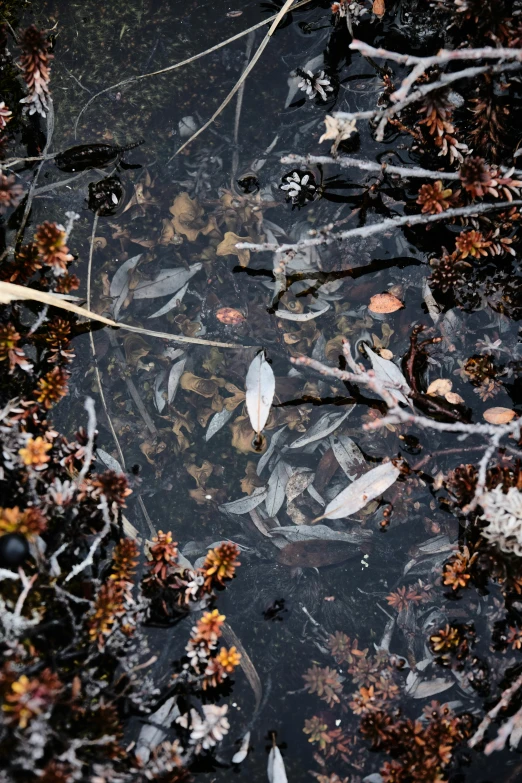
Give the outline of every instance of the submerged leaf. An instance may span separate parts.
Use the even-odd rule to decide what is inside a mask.
[[[167,388],[167,398],[169,403],[172,403],[176,394],[182,374],[183,374],[186,362],[186,358],[182,358],[181,360],[173,364],[169,373]]]
[[[262,487],[255,489],[251,495],[220,505],[219,510],[234,514],[245,514],[259,506],[266,498],[267,492],[266,488]]]
[[[233,411],[228,410],[225,406],[222,411],[218,412],[213,416],[208,425],[205,435],[205,441],[209,441],[228,421],[233,415]]]
[[[319,519],[338,519],[350,516],[363,508],[372,500],[383,494],[396,480],[401,472],[392,462],[386,462],[369,471],[351,484],[335,497],[327,506],[324,513]]]
[[[274,743],[269,755],[267,772],[269,783],[288,783],[283,759],[279,749]]]
[[[246,378],[246,404],[247,410],[253,430],[258,435],[261,433],[268,419],[275,392],[275,377],[271,367],[266,360],[265,352],[261,351],[254,359],[251,363]]]
[[[178,306],[181,302],[188,289],[188,282],[183,287],[178,290],[175,294],[166,304],[146,318],[150,319],[162,316],[171,311],[174,307]]]
[[[337,429],[340,425],[349,415],[356,406],[350,404],[344,413],[331,412],[325,414],[302,436],[289,445],[289,448],[297,448],[305,446],[311,443],[325,438]]]
[[[285,499],[285,491],[289,480],[293,472],[291,466],[282,459],[277,464],[268,481],[268,489],[266,501],[266,510],[269,517],[275,517],[279,511]]]
[[[170,295],[178,291],[198,272],[202,269],[202,264],[198,262],[187,269],[183,267],[167,269],[160,271],[153,280],[143,280],[135,287],[133,295],[134,299],[154,298],[162,296]]]
[[[383,294],[378,294],[371,297],[368,309],[372,312],[380,314],[386,314],[394,312],[404,307],[403,303],[395,296],[390,293],[381,293]]]
[[[304,322],[309,321],[325,313],[331,308],[328,304],[320,310],[314,311],[310,311],[306,313],[295,313],[288,310],[282,310],[278,309],[275,313],[276,317],[297,322]]]
[[[351,544],[343,541],[313,540],[304,540],[288,544],[280,550],[277,559],[278,563],[292,567],[314,567],[318,568],[337,564],[360,554],[360,550]]]
[[[389,360],[384,359],[374,352],[369,346],[365,344],[365,351],[369,357],[377,379],[386,384],[394,384],[402,387],[406,393],[410,390],[407,382],[399,367]],[[390,393],[399,401],[405,404],[410,404],[404,393],[397,389],[389,389]]]
[[[222,241],[218,246],[216,250],[216,255],[218,256],[237,255],[241,267],[247,267],[250,259],[250,251],[247,249],[240,249],[236,247],[237,243],[244,242],[253,242],[253,239],[249,236],[245,237],[241,237],[232,232],[226,232]]]

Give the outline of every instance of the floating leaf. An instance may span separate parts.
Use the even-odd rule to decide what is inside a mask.
[[[285,526],[274,528],[271,532],[272,537],[281,537],[290,542],[294,542],[312,540],[335,541],[348,543],[357,546],[373,537],[373,532],[359,527],[355,527],[351,530],[339,531],[334,530],[326,525],[316,524],[317,525]]]
[[[392,462],[386,462],[369,471],[351,484],[332,500],[326,508],[324,514],[318,519],[338,519],[350,516],[357,512],[372,500],[382,495],[396,480],[401,472]]]
[[[465,402],[463,398],[458,394],[454,392],[449,392],[444,395],[446,400],[451,404],[462,404]]]
[[[275,517],[283,504],[285,497],[285,490],[293,471],[290,465],[281,459],[277,464],[268,481],[268,488],[266,501],[265,505],[267,513],[269,517]]]
[[[184,371],[186,362],[186,358],[184,358],[172,365],[169,374],[167,388],[167,399],[169,403],[172,403],[179,385],[180,379]]]
[[[366,465],[366,461],[361,451],[351,438],[345,435],[339,435],[336,437],[331,437],[330,441],[334,455],[341,468],[347,477],[351,480],[356,479]]]
[[[278,309],[275,313],[276,317],[297,322],[304,322],[309,321],[325,313],[330,309],[330,305],[327,304],[323,309],[315,311],[311,311],[306,313],[294,313],[290,311],[286,310],[282,310]]]
[[[356,405],[350,405],[344,413],[331,412],[325,414],[302,436],[289,445],[289,448],[297,448],[305,446],[311,443],[325,438],[337,429],[343,421],[347,418]]]
[[[409,387],[405,378],[398,366],[391,361],[384,359],[377,354],[365,344],[364,348],[370,360],[377,379],[384,383],[388,384],[392,383],[403,387],[405,391],[410,391]],[[403,393],[397,389],[389,389],[390,393],[399,401],[409,405],[410,403]]]
[[[205,441],[209,441],[229,420],[233,416],[233,411],[223,408],[223,410],[215,414],[210,421],[205,434]]]
[[[148,317],[148,319],[159,317],[171,311],[175,307],[179,305],[184,297],[188,289],[188,282],[183,287],[179,289],[176,293],[165,305]]]
[[[118,461],[108,453],[102,449],[98,448],[96,451],[96,455],[99,460],[109,469],[117,473],[123,473],[122,467]]]
[[[245,514],[259,506],[266,498],[267,494],[267,488],[261,487],[254,490],[254,492],[250,495],[228,503],[219,506],[219,510],[234,514]]]
[[[124,262],[116,271],[111,281],[109,292],[111,297],[114,298],[119,297],[127,283],[127,291],[128,289],[128,284],[129,274],[136,266],[143,254],[139,254]]]
[[[245,237],[241,237],[232,232],[226,232],[222,241],[218,246],[216,250],[216,255],[219,256],[236,255],[238,258],[240,266],[247,267],[250,259],[250,251],[247,249],[240,249],[236,247],[237,243],[244,242],[253,242],[253,239],[249,236]]]
[[[372,312],[380,314],[386,314],[394,312],[404,307],[403,303],[395,296],[390,293],[381,293],[383,294],[378,294],[371,297],[368,309]]]
[[[451,392],[452,386],[452,381],[448,379],[436,379],[429,385],[426,393],[429,395],[434,396],[438,395],[443,396]]]
[[[181,267],[169,269],[165,269],[159,272],[152,281],[148,280],[141,281],[134,290],[133,297],[135,299],[154,298],[162,296],[170,295],[178,291],[198,272],[202,269],[202,263],[195,263],[188,269]]]
[[[489,423],[499,425],[508,423],[514,419],[516,415],[514,410],[503,407],[493,407],[486,410],[483,414],[484,419]]]
[[[254,359],[251,363],[246,378],[246,404],[247,410],[253,430],[258,435],[261,433],[268,419],[275,391],[275,377],[271,367],[266,360],[265,352],[261,351]]]
[[[269,783],[288,783],[283,759],[279,749],[274,743],[269,755],[267,772]]]
[[[277,445],[281,440],[281,446],[289,435],[285,425],[271,435],[270,441],[265,452],[258,461],[257,472],[258,476],[261,475],[264,468],[269,461]]]

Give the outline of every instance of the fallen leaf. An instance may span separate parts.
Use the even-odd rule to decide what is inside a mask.
[[[444,395],[446,400],[452,404],[462,404],[465,402],[463,398],[458,394],[454,392],[449,392]]]
[[[250,364],[246,378],[246,406],[252,427],[256,434],[260,435],[267,422],[275,392],[275,377],[272,369],[266,358],[265,352],[261,351]]]
[[[172,365],[169,374],[167,386],[167,399],[170,405],[172,403],[176,394],[180,379],[183,373],[186,362],[186,358],[182,358],[177,362]]]
[[[258,477],[256,470],[257,466],[255,462],[248,460],[245,472],[245,476],[240,482],[242,492],[248,495],[252,494],[256,488],[264,486],[263,480]]]
[[[448,379],[436,379],[429,385],[427,390],[427,394],[431,396],[444,396],[451,392],[452,386],[452,381]]]
[[[395,296],[389,293],[383,293],[372,296],[369,303],[368,308],[371,312],[383,314],[392,313],[404,307],[403,303]]]
[[[196,199],[192,200],[187,192],[181,192],[175,199],[169,210],[173,216],[172,223],[176,232],[185,235],[189,241],[195,241],[198,237],[200,233],[206,235],[216,228],[215,221],[211,220],[205,221],[203,218],[204,210],[198,203]]]
[[[249,236],[245,237],[241,237],[232,232],[226,232],[223,240],[218,246],[216,250],[216,256],[236,255],[238,258],[240,266],[247,267],[250,259],[250,251],[247,249],[237,249],[236,244],[240,242],[253,242],[253,239]]]
[[[378,17],[382,17],[385,13],[385,4],[384,0],[374,0],[372,8],[373,14]]]
[[[276,562],[291,567],[314,567],[318,568],[337,564],[360,555],[360,549],[346,542],[340,541],[316,540],[304,540],[288,544],[279,551]]]
[[[340,425],[350,414],[356,405],[349,405],[344,413],[333,412],[324,414],[305,434],[294,441],[289,446],[289,448],[299,448],[326,437],[336,430]]]
[[[225,384],[225,380],[214,377],[210,379],[201,378],[189,372],[185,372],[181,377],[180,382],[182,389],[193,392],[206,398],[213,398],[218,392],[219,388],[222,388]]]
[[[266,438],[263,438],[260,448],[254,447],[253,443],[256,436],[254,432],[247,416],[238,416],[230,426],[232,433],[232,447],[243,453],[260,453],[265,451],[267,446]]]
[[[175,307],[179,306],[182,300],[188,289],[188,282],[183,287],[176,292],[172,298],[168,300],[166,304],[146,318],[150,319],[159,317],[171,311]]]
[[[265,505],[267,513],[269,517],[276,517],[284,502],[285,498],[285,490],[293,471],[290,465],[281,459],[276,465],[268,481],[267,490],[267,495]]]
[[[391,461],[380,465],[366,473],[343,490],[328,504],[323,515],[318,517],[315,521],[322,519],[341,519],[352,515],[363,508],[372,500],[382,495],[398,478],[400,471]]]
[[[405,378],[398,366],[393,362],[385,359],[377,354],[365,344],[365,350],[369,357],[372,364],[372,367],[378,380],[385,383],[398,385],[403,387],[405,393],[410,391],[409,387]],[[406,404],[410,404],[404,393],[398,389],[389,389],[390,393],[398,400]]]
[[[274,744],[269,755],[267,772],[269,783],[288,783],[284,763],[279,748]]]
[[[288,310],[277,309],[275,313],[276,317],[297,322],[304,322],[312,320],[325,313],[330,309],[330,305],[328,304],[320,310],[303,313],[292,312]]]
[[[244,315],[238,310],[231,308],[227,307],[223,307],[216,311],[216,318],[222,323],[229,325],[237,325],[244,322],[246,320]]]
[[[244,514],[254,509],[258,506],[266,499],[267,491],[264,487],[259,487],[253,491],[251,495],[221,505],[218,509],[233,514]]]
[[[247,756],[249,748],[251,732],[249,730],[243,738],[239,749],[232,758],[232,764],[238,764],[243,762]],[[238,15],[242,14],[242,10],[238,12],[229,12],[226,16],[230,16],[231,14]]]
[[[503,407],[493,407],[486,410],[483,414],[484,419],[489,423],[499,425],[508,423],[514,419],[516,415],[514,410]]]
[[[200,468],[195,464],[186,467],[187,472],[195,479],[198,488],[205,488],[206,483],[213,472],[214,467],[208,460],[204,460]]]
[[[134,299],[154,298],[164,296],[171,295],[177,292],[196,274],[202,269],[202,263],[195,263],[190,268],[180,267],[161,270],[152,280],[143,280],[134,288]]]
[[[205,441],[208,442],[227,422],[233,415],[233,411],[227,410],[225,406],[222,411],[215,413],[213,417],[208,426],[207,430],[205,434]]]
[[[383,359],[388,360],[392,360],[394,355],[393,354],[389,349],[385,348],[384,348],[380,350],[380,355]]]

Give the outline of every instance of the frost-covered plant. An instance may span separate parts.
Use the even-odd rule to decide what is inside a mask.
[[[484,493],[481,500],[484,513],[481,519],[485,520],[488,524],[482,532],[483,536],[492,543],[498,546],[503,552],[515,554],[522,557],[522,493],[516,487],[512,487],[504,494],[501,484],[493,489]]]

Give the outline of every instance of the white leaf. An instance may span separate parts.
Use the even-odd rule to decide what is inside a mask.
[[[247,756],[249,747],[251,733],[248,731],[244,736],[241,743],[240,748],[234,755],[232,758],[232,764],[238,764],[242,763]]]
[[[285,497],[285,490],[293,471],[290,465],[281,459],[277,464],[269,479],[268,486],[267,496],[265,505],[267,513],[269,517],[275,517],[283,504]]]
[[[119,462],[114,458],[110,454],[103,450],[98,448],[96,451],[96,455],[105,466],[109,469],[115,472],[120,473],[124,472]]]
[[[163,270],[157,274],[153,281],[145,280],[140,282],[133,292],[133,299],[153,298],[163,296],[170,295],[178,291],[198,272],[202,269],[202,263],[196,263],[188,269],[181,267]]]
[[[264,351],[261,351],[254,359],[251,363],[246,378],[246,406],[252,427],[257,434],[261,433],[268,419],[275,391],[275,377],[271,367],[266,360]]]
[[[266,488],[260,487],[255,489],[251,495],[239,499],[219,506],[219,509],[233,514],[242,514],[247,513],[255,508],[259,505],[266,499],[267,493]]]
[[[183,373],[187,359],[186,357],[173,364],[169,373],[167,391],[167,398],[169,403],[173,402],[179,383],[181,377]]]
[[[305,446],[311,443],[325,438],[338,428],[342,422],[346,419],[355,407],[355,405],[350,405],[344,413],[339,413],[335,412],[325,413],[305,434],[294,441],[289,446],[289,448],[297,448]]]
[[[186,283],[167,303],[158,310],[148,317],[148,319],[159,317],[167,313],[179,304],[182,300],[188,289],[188,283]]]
[[[268,765],[267,772],[269,783],[288,783],[283,759],[279,749],[275,744],[271,749],[268,760]]]
[[[205,434],[205,441],[209,441],[229,420],[233,415],[234,411],[230,411],[223,407],[223,410],[215,414],[210,421]]]
[[[430,698],[451,688],[454,684],[454,680],[446,680],[442,678],[436,678],[432,680],[420,681],[420,678],[414,682],[410,690],[408,691],[409,695],[416,699]]]
[[[391,463],[384,463],[369,471],[351,484],[334,498],[325,509],[324,515],[319,518],[338,519],[352,515],[364,507],[372,500],[383,494],[396,480],[401,471]]]
[[[411,391],[404,376],[398,366],[394,364],[391,360],[384,359],[377,354],[365,344],[365,351],[369,356],[373,369],[378,380],[384,383],[390,383],[402,386],[405,391]],[[397,389],[389,389],[390,393],[399,401],[404,403],[410,406],[411,403],[402,392]]]
[[[276,317],[292,321],[299,322],[304,322],[309,321],[325,313],[330,309],[330,305],[326,305],[323,309],[316,311],[312,311],[305,313],[294,313],[290,311],[286,310],[276,310],[275,315]]]
[[[326,505],[325,501],[319,493],[311,483],[307,488],[307,491],[314,500],[324,507]]]
[[[366,461],[361,451],[352,439],[345,435],[341,435],[330,438],[331,446],[335,457],[341,468],[345,474],[350,480],[354,480],[361,471],[361,467],[366,465]]]

